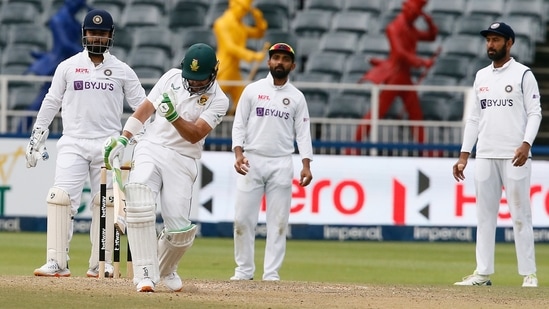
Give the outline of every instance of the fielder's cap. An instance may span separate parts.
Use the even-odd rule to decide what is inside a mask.
[[[218,62],[215,52],[209,45],[202,43],[198,43],[191,46],[186,52],[181,64],[182,70],[182,77],[188,80],[202,81],[208,79],[212,73],[216,71]]]
[[[515,34],[512,28],[508,25],[502,22],[495,22],[490,25],[488,29],[480,31],[480,34],[485,37],[490,33],[495,34],[502,36],[507,39],[511,39],[514,44],[515,40]]]
[[[100,9],[93,9],[95,10],[90,10],[84,18],[83,27],[84,30],[97,30],[112,31],[114,28],[114,24],[112,16],[107,11]]]
[[[271,57],[274,53],[278,52],[282,52],[290,55],[293,61],[294,59],[295,61],[295,54],[294,50],[289,44],[285,43],[277,43],[273,45],[272,45],[269,50],[269,57]]]

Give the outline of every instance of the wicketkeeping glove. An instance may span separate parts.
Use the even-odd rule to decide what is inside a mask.
[[[46,147],[45,142],[49,134],[49,129],[45,129],[38,127],[34,127],[29,142],[27,146],[25,155],[26,159],[26,164],[27,168],[34,167],[36,166],[38,159],[47,160],[49,159],[49,155]]]
[[[167,93],[163,93],[163,98],[158,106],[158,111],[160,115],[164,117],[171,123],[178,119],[180,117],[179,116],[168,94]]]
[[[121,160],[124,154],[124,150],[128,143],[128,139],[124,136],[120,136],[117,138],[111,137],[107,139],[104,146],[103,153],[104,159],[104,163],[107,169],[112,169],[114,159],[115,160]]]

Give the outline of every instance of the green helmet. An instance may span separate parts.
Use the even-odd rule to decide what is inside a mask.
[[[181,63],[182,71],[182,76],[184,79],[184,86],[190,93],[197,94],[205,93],[213,84],[216,77],[218,66],[218,61],[214,50],[208,44],[198,43],[189,47]],[[195,87],[189,84],[189,81],[203,81],[209,79],[209,83],[205,86]]]
[[[198,43],[189,47],[181,63],[182,69],[182,75],[185,79],[201,81],[206,79],[217,70],[217,60],[215,52],[208,44]]]

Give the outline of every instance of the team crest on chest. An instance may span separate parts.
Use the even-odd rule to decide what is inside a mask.
[[[290,102],[289,98],[283,98],[282,103],[285,105],[289,105],[290,103]]]
[[[204,106],[208,100],[209,98],[210,97],[204,94],[197,100],[197,102],[200,106]]]
[[[106,76],[110,76],[112,75],[112,71],[109,69],[105,69],[104,71],[104,75]]]
[[[506,87],[505,85],[505,91],[508,93],[512,92],[513,88],[511,85],[507,85]]]

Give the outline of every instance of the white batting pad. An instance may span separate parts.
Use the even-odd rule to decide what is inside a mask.
[[[160,268],[160,276],[163,277],[177,270],[177,267],[182,257],[185,253],[192,245],[194,241],[197,229],[196,225],[192,224],[189,227],[182,231],[174,232],[168,232],[163,229],[158,241],[158,257]]]
[[[148,277],[155,283],[159,282],[159,266],[157,254],[157,241],[155,225],[156,220],[155,207],[155,203],[152,191],[146,185],[131,183],[125,186],[126,196],[127,231],[128,239],[132,256],[134,275],[133,281],[136,285],[144,278]]]
[[[92,246],[91,253],[89,260],[89,268],[95,268],[99,263],[99,253],[100,241],[99,236],[100,206],[101,208],[99,194],[98,192],[93,198],[92,209],[92,218],[90,230],[90,238]],[[105,263],[112,263],[112,258],[114,247],[114,225],[112,223],[114,219],[113,194],[112,189],[108,189],[106,193],[107,194],[106,203],[107,216],[106,217],[106,234]]]
[[[55,259],[61,269],[67,268],[68,253],[69,247],[69,240],[71,237],[71,211],[70,198],[67,192],[60,188],[52,187],[49,191],[46,199],[47,205],[47,259]]]

